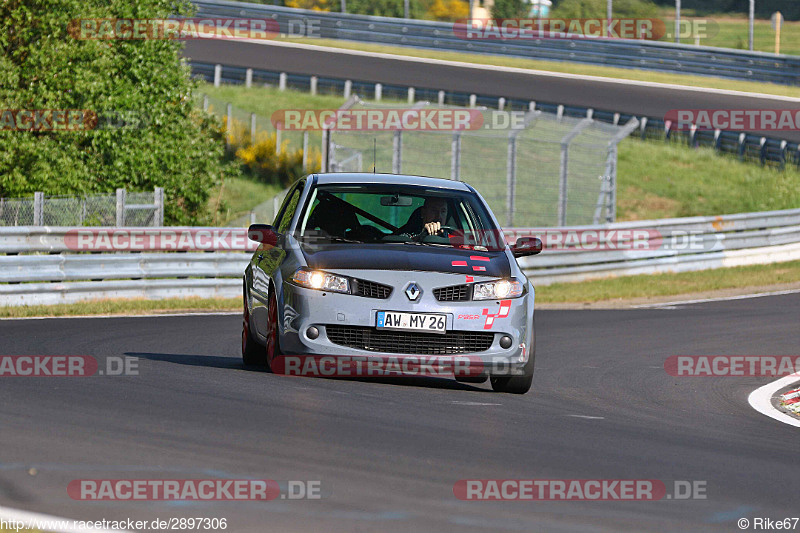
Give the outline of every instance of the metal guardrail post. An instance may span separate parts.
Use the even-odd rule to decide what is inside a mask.
[[[232,103],[227,103],[226,108],[226,129],[225,133],[226,137],[226,149],[230,149],[231,140],[232,124]]]
[[[203,94],[203,111],[206,112],[208,111],[209,106],[209,102],[208,95]]]
[[[413,104],[415,101],[415,91],[414,87],[409,87],[408,90],[408,104]]]
[[[374,100],[379,102],[382,98],[382,84],[380,83],[376,83],[375,86],[374,96]]]
[[[160,227],[164,225],[164,189],[161,187],[156,187],[154,191],[154,202],[155,208],[154,215],[154,219],[153,226]]]
[[[276,129],[276,154],[280,154],[283,152],[282,141],[282,123],[278,123],[275,125]]]
[[[38,226],[43,226],[44,224],[43,208],[44,208],[44,192],[34,192],[34,204],[33,225]]]
[[[287,75],[284,71],[279,74],[279,89],[280,91],[284,91],[286,90],[287,82]]]
[[[437,101],[438,105],[444,105],[445,97],[445,91],[439,89],[437,97]]]
[[[216,64],[214,68],[214,87],[219,87],[221,83],[222,65],[220,64]]]
[[[316,96],[317,94],[318,78],[317,76],[311,76],[310,81],[310,93],[312,96]]]
[[[116,221],[115,225],[118,227],[123,227],[125,224],[125,210],[126,190],[119,187],[116,191]]]
[[[328,170],[329,164],[329,153],[330,135],[330,131],[327,127],[323,125],[322,133],[321,158],[321,168],[320,172],[324,173],[330,171]]]
[[[246,71],[245,84],[246,88],[250,88],[252,85],[253,69],[249,67]]]
[[[350,98],[352,90],[352,81],[350,80],[346,80],[344,84],[344,95],[345,99],[346,99]]]

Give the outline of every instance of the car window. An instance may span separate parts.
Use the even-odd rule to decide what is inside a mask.
[[[289,226],[296,211],[299,198],[304,187],[305,182],[299,182],[287,195],[273,224],[277,232],[284,232]]]
[[[488,246],[486,232],[494,229],[492,221],[480,198],[472,192],[444,190],[433,188],[379,184],[360,184],[356,185],[322,185],[315,188],[311,195],[299,226],[299,235],[306,240],[333,238],[337,241],[352,241],[393,244],[412,241],[443,246],[468,243],[473,246],[482,246],[495,249],[496,245]],[[420,238],[426,217],[435,216],[449,230],[438,235],[425,235]],[[426,208],[430,203],[436,207]]]

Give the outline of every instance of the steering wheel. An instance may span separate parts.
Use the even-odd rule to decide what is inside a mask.
[[[448,238],[452,235],[457,235],[463,233],[456,228],[449,226],[441,225],[438,233],[434,235],[440,235]],[[423,228],[422,232],[415,236],[413,240],[417,242],[421,242],[424,238],[429,235],[425,229]]]

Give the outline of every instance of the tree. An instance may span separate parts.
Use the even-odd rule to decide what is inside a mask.
[[[38,131],[0,131],[4,151],[0,152],[0,196],[27,196],[38,190],[50,194],[77,194],[113,191],[117,187],[143,191],[159,186],[165,189],[165,220],[170,223],[204,223],[209,189],[235,167],[223,161],[223,137],[218,124],[197,110],[192,94],[195,86],[191,80],[189,67],[182,62],[178,40],[80,40],[69,34],[70,22],[76,19],[101,18],[127,18],[150,19],[190,14],[192,7],[186,0],[6,0],[0,7],[0,109],[90,110],[101,118],[98,129],[72,132]],[[120,128],[103,122],[103,117],[134,117],[133,127]]]
[[[584,18],[605,19],[607,12],[607,0],[560,0],[554,6],[551,16],[555,18]],[[613,0],[613,18],[654,18],[658,16],[658,6],[650,0]]]
[[[527,17],[529,10],[529,5],[523,0],[495,0],[494,4],[491,10],[492,17],[496,19],[505,18],[516,18]]]

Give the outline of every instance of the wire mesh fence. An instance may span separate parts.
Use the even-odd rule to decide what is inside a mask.
[[[586,118],[561,116],[540,111],[517,111],[515,116],[496,110],[480,109],[482,128],[456,131],[399,129],[392,131],[376,131],[332,129],[328,136],[328,157],[322,169],[332,172],[370,171],[374,167],[377,172],[412,174],[466,181],[482,194],[501,223],[506,226],[557,226],[595,224],[615,221],[615,209],[617,144],[639,125],[635,118],[622,127]],[[358,100],[351,109],[379,109],[385,106]],[[418,109],[453,109],[453,107],[417,103]]]
[[[36,192],[33,197],[21,198],[0,198],[0,226],[163,226],[164,212],[164,196],[162,188],[157,188],[152,192],[128,192],[124,189],[117,189],[116,194],[77,196],[47,196],[40,192]]]

